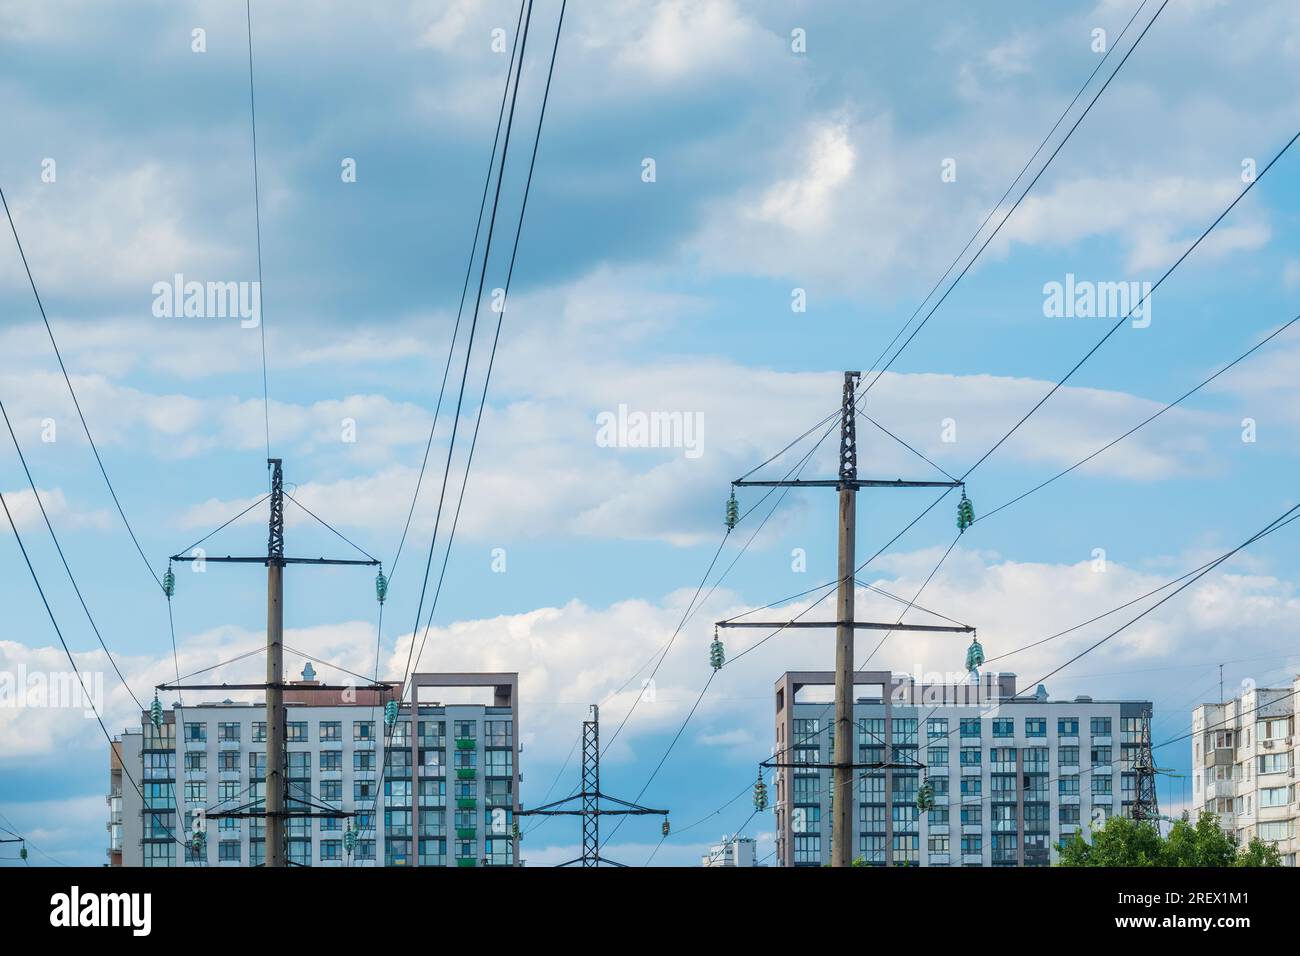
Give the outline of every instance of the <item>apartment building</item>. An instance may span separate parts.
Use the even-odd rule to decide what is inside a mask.
[[[756,844],[755,838],[736,836],[732,838],[725,838],[723,842],[710,847],[708,851],[701,859],[701,867],[757,867]]]
[[[511,866],[519,859],[515,824],[519,789],[517,673],[415,674],[411,682],[414,703],[402,704],[390,732],[385,726],[384,704],[397,691],[340,691],[321,688],[310,666],[286,690],[287,809],[297,814],[287,822],[288,861],[299,866]],[[166,709],[159,727],[144,713],[140,724],[113,741],[110,783],[110,864],[126,866],[259,866],[265,861],[264,805],[266,724],[264,703],[224,701],[178,704]],[[443,696],[490,696],[489,702],[453,703],[434,699]],[[190,835],[198,828],[206,832],[202,851],[196,853]],[[129,767],[140,793],[123,773]]]
[[[1192,756],[1193,760],[1192,816],[1206,809],[1218,814],[1222,828],[1244,845],[1254,837],[1278,847],[1285,865],[1295,866],[1300,845],[1300,788],[1296,776],[1300,742],[1297,724],[1300,713],[1300,676],[1289,686],[1270,688],[1251,687],[1229,702],[1201,704],[1193,710]]]
[[[1015,674],[976,675],[951,683],[919,683],[910,676],[883,672],[859,672],[855,689],[856,750],[854,855],[870,865],[966,866],[1047,866],[1057,858],[1059,847],[1083,827],[1102,825],[1114,813],[1130,814],[1137,795],[1136,767],[1144,729],[1149,727],[1153,705],[1145,701],[1051,700],[1041,685],[1031,697],[1017,697]],[[777,866],[820,866],[830,861],[834,674],[829,671],[784,673],[775,684]]]

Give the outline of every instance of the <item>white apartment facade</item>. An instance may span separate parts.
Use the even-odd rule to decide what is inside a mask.
[[[317,688],[309,670],[286,690],[287,809],[293,814],[286,825],[290,866],[511,866],[519,859],[515,822],[519,790],[517,674],[417,674],[411,679],[419,711],[403,703],[391,731],[385,725],[384,701],[389,692],[357,690],[349,694]],[[144,713],[140,724],[114,740],[109,800],[110,866],[259,866],[265,861],[264,820],[266,728],[264,704],[221,701],[166,708],[159,727]],[[429,688],[491,688],[494,702],[455,704],[427,700]],[[197,828],[206,831],[202,852],[196,854],[191,835]],[[124,777],[128,769],[140,792]]]
[[[1286,866],[1295,866],[1300,845],[1300,784],[1297,778],[1297,765],[1300,760],[1300,704],[1300,676],[1289,686],[1266,688],[1251,687],[1229,702],[1202,704],[1194,709],[1192,743],[1193,773],[1192,818],[1207,809],[1219,815],[1221,827],[1244,846],[1254,837],[1277,847]]]
[[[986,675],[976,682],[918,684],[911,676],[881,672],[858,672],[855,691],[855,818],[854,853],[869,865],[954,866],[1046,866],[1057,860],[1061,844],[1116,814],[1130,814],[1137,797],[1137,759],[1153,707],[1146,701],[1049,700],[1041,687],[1033,696],[1017,697],[1015,674]],[[776,682],[775,810],[778,866],[820,866],[830,861],[833,739],[833,672],[787,672]],[[928,783],[934,805],[923,811],[918,805],[918,791]]]
[[[701,859],[701,867],[757,867],[756,843],[755,838],[738,836],[731,838],[724,838],[724,842],[711,846],[706,854]]]

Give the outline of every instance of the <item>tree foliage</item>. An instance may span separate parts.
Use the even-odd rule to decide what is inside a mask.
[[[1154,825],[1122,816],[1112,816],[1103,828],[1092,833],[1091,843],[1085,842],[1080,831],[1060,852],[1060,866],[1126,867],[1223,867],[1242,866],[1277,867],[1282,865],[1280,853],[1275,846],[1252,839],[1247,847],[1240,848],[1235,839],[1222,831],[1217,814],[1203,811],[1194,825],[1186,817],[1175,822],[1167,836],[1162,836]]]

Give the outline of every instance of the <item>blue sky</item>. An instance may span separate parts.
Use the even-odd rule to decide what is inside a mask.
[[[639,687],[611,696],[671,635],[721,537],[726,486],[836,406],[842,368],[868,368],[992,207],[1096,64],[1094,28],[1115,41],[1138,2],[873,5],[828,2],[619,0],[570,4],[483,430],[423,669],[509,669],[522,673],[524,804],[540,802],[569,753],[587,704],[599,701],[610,732]],[[0,178],[92,432],[153,568],[264,493],[260,334],[228,319],[156,318],[151,287],[174,276],[236,283],[257,278],[242,3],[0,3]],[[349,4],[253,3],[271,441],[298,498],[390,565],[420,464],[451,332],[508,56],[492,51],[493,29],[512,35],[518,4],[505,0]],[[954,474],[966,470],[1107,329],[1106,319],[1046,317],[1045,282],[1154,282],[1243,187],[1242,161],[1263,164],[1300,129],[1300,15],[1290,3],[1174,0],[994,242],[869,396],[868,413]],[[1087,619],[1229,549],[1295,502],[1300,337],[1287,332],[1193,399],[1090,464],[967,533],[921,602],[977,626],[990,657]],[[989,510],[1110,441],[1300,312],[1300,155],[1288,153],[1154,295],[1149,328],[1123,327],[970,481],[977,512]],[[94,466],[9,235],[0,247],[0,392],[90,607],[137,695],[174,675],[165,613]],[[1295,672],[1296,560],[1289,529],[1267,540],[1047,683],[1051,694],[1155,700],[1157,741],[1187,731],[1193,703],[1217,698],[1219,661],[1227,683],[1284,681]],[[608,790],[630,798],[643,786],[706,679],[710,622],[834,577],[832,496],[794,491],[678,639],[602,768]],[[784,634],[720,674],[646,797],[685,827],[739,793],[771,746],[771,686],[782,670],[829,667],[829,635]],[[0,709],[0,812],[58,860],[102,863],[106,747],[95,723],[66,710]],[[292,571],[287,586],[288,643],[356,671],[373,667],[377,606],[365,571]],[[214,665],[260,643],[265,593],[256,569],[212,568],[201,577],[181,568],[176,607],[181,671]],[[0,450],[0,482],[80,665],[110,674],[36,512],[11,444]],[[10,534],[0,549],[0,669],[61,670],[63,657]],[[406,658],[438,487],[426,484],[385,615],[381,676],[399,677]],[[514,221],[559,0],[537,0],[503,201],[503,228]],[[619,407],[701,415],[704,453],[599,446],[596,416]],[[914,594],[953,536],[951,508],[943,504],[861,575],[894,593]],[[859,554],[871,555],[924,507],[926,492],[880,492],[861,496]],[[959,668],[961,643],[893,636],[872,664],[903,671]],[[936,478],[934,471],[864,424],[859,462],[864,475]],[[749,815],[746,799],[659,851],[655,863],[686,863]],[[1030,681],[1106,633],[1096,626],[1002,662]],[[524,843],[531,864],[571,858],[577,830],[549,822]],[[610,856],[639,864],[659,840],[654,822],[632,823],[613,841]],[[213,539],[213,554],[261,547],[260,512]],[[336,553],[342,543],[300,521],[290,523],[290,551]],[[129,694],[106,679],[108,725],[134,723]],[[1083,99],[1085,104],[1158,4],[1150,1]],[[486,338],[476,344],[468,392],[481,388]],[[443,416],[431,458],[438,476],[450,430]],[[1177,744],[1159,762],[1186,771],[1191,753]],[[808,474],[835,468],[830,442],[814,456]],[[492,256],[487,288],[504,282],[505,255]],[[252,677],[256,663],[224,668],[224,680]],[[728,636],[732,656],[761,633]],[[193,29],[206,30],[207,53],[191,52]],[[357,182],[341,182],[343,159],[356,159]],[[807,312],[791,311],[792,289],[806,290]],[[356,420],[357,441],[340,441],[343,419]],[[862,615],[891,613],[863,594]],[[728,565],[754,523],[723,550]],[[572,763],[552,797],[577,784]]]

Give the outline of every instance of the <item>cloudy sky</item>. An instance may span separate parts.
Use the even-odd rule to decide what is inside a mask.
[[[823,0],[577,0],[569,4],[501,339],[448,572],[419,667],[520,671],[525,806],[577,788],[572,749],[588,704],[598,702],[610,737],[687,610],[722,536],[727,486],[836,407],[843,368],[868,369],[990,212],[1100,60],[1095,31],[1115,50],[1011,197],[1018,196],[1160,5],[1138,1],[867,4]],[[253,282],[257,263],[244,4],[225,0],[0,2],[0,181],[90,430],[152,570],[266,492],[261,350],[265,334],[271,442],[295,497],[392,568],[439,396],[519,7],[515,0],[253,2],[263,273],[262,322],[155,315],[155,282]],[[1154,283],[1300,129],[1300,9],[1286,0],[1172,0],[1006,225],[868,396],[866,413],[950,473],[963,474],[1121,317],[1053,317],[1044,306],[1047,283]],[[976,626],[990,657],[1008,652],[1126,602],[1237,545],[1294,503],[1300,429],[1300,337],[1292,328],[1149,427],[962,536],[920,603]],[[986,513],[1115,439],[1300,313],[1300,155],[1288,152],[1153,295],[1146,328],[1127,323],[968,480],[977,513]],[[134,692],[254,649],[263,639],[265,589],[256,567],[178,568],[175,660],[166,609],[98,472],[6,223],[0,242],[0,395],[88,607]],[[1266,539],[1046,683],[1051,695],[1154,700],[1157,742],[1188,730],[1191,706],[1247,679],[1274,684],[1298,671],[1295,530]],[[713,620],[811,588],[835,576],[833,495],[797,490],[761,525],[774,495],[729,536],[708,583],[728,573],[684,626],[602,767],[607,790],[629,798],[641,791],[706,682]],[[686,863],[750,815],[743,791],[772,746],[772,684],[783,670],[830,667],[830,634],[782,633],[719,674],[643,800],[670,808],[675,827],[708,820],[660,848],[655,863]],[[53,859],[103,863],[107,747],[97,724],[77,709],[0,708],[0,813]],[[537,0],[446,508],[456,503],[495,321],[489,291],[503,284],[560,1]],[[286,575],[287,643],[326,667],[373,669],[378,611],[367,571],[294,569]],[[50,540],[7,431],[0,445],[0,486],[78,665],[105,676],[105,722],[118,732],[139,717],[99,646]],[[379,676],[400,679],[406,663],[452,423],[445,405],[383,623]],[[9,529],[0,544],[0,672],[66,671],[66,659]],[[859,574],[864,583],[913,596],[956,532],[949,498]],[[598,440],[598,417],[620,409],[686,413],[701,424],[696,448],[619,448]],[[858,554],[873,555],[932,500],[930,491],[870,491],[860,497]],[[902,672],[959,669],[965,641],[894,635],[869,665]],[[1032,683],[1127,619],[1122,614],[996,663]],[[942,479],[939,471],[863,421],[858,459],[864,476]],[[524,858],[539,865],[573,857],[577,827],[551,821],[526,837]],[[214,555],[264,547],[264,513],[258,508],[207,543]],[[291,509],[289,552],[347,554],[347,545]],[[608,855],[639,865],[659,841],[655,821],[623,828]],[[899,606],[863,590],[860,615],[896,619]],[[833,473],[833,438],[811,454],[806,476]],[[809,439],[759,473],[777,478],[813,447]],[[223,679],[256,679],[256,659],[216,670]],[[1160,764],[1188,770],[1184,742],[1159,752]],[[749,630],[726,635],[731,657],[764,636]],[[467,340],[463,326],[452,366],[453,399]],[[768,853],[771,819],[750,824]]]

